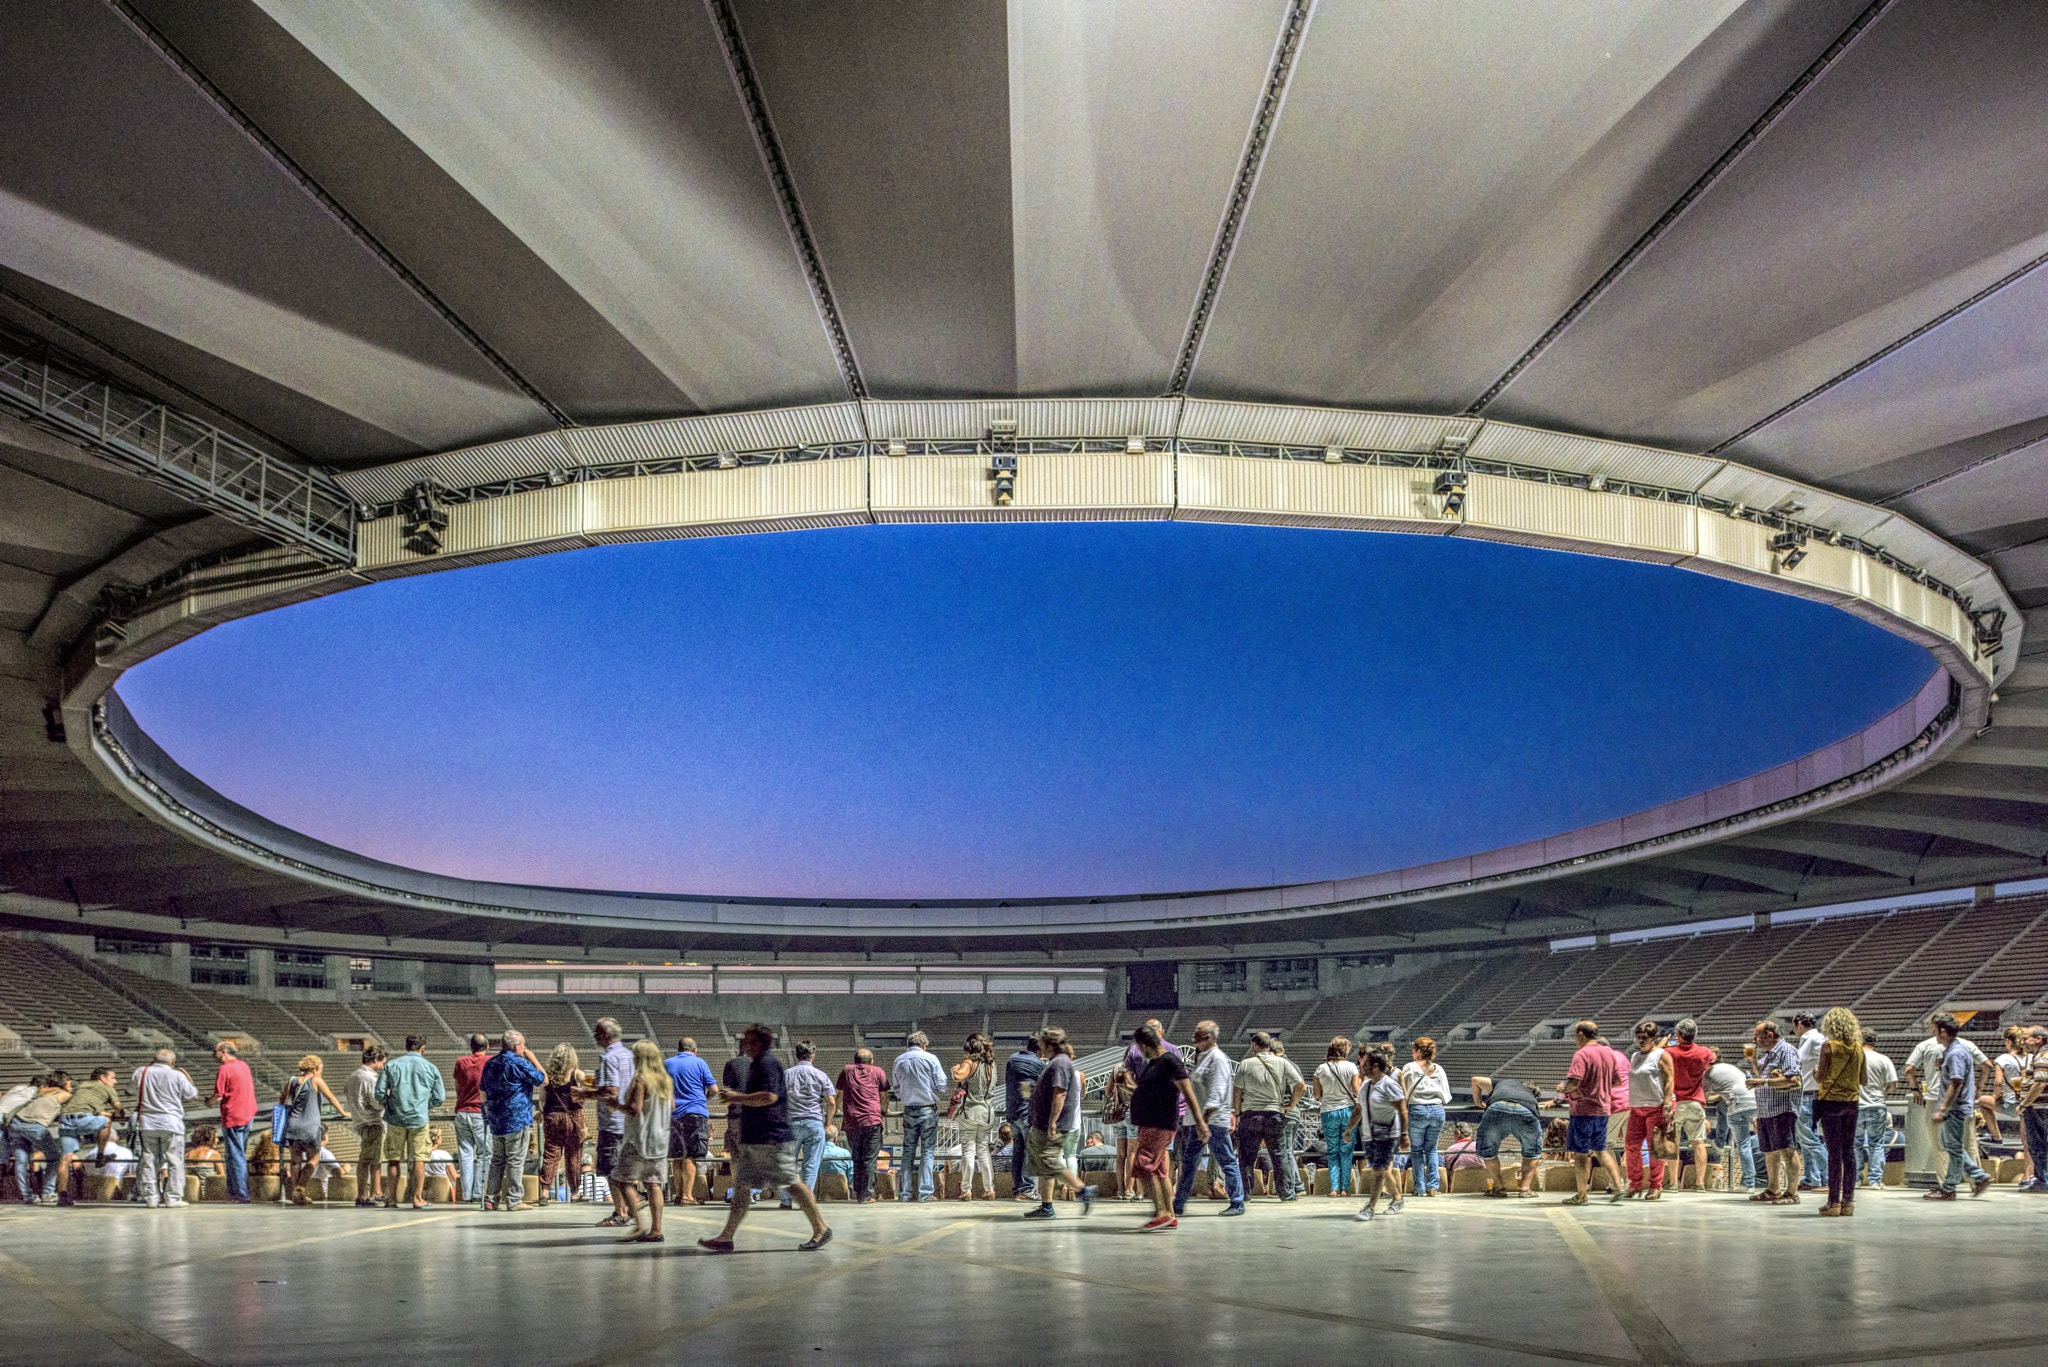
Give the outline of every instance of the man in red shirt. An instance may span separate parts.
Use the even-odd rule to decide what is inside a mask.
[[[1598,1025],[1590,1019],[1579,1021],[1574,1031],[1579,1045],[1559,1093],[1568,1100],[1571,1115],[1566,1146],[1574,1163],[1577,1193],[1564,1204],[1583,1205],[1588,1204],[1592,1163],[1596,1154],[1610,1182],[1610,1204],[1624,1200],[1622,1176],[1607,1143],[1608,1121],[1615,1091],[1627,1088],[1627,1069],[1620,1056],[1599,1039]]]
[[[229,1200],[234,1203],[248,1203],[250,1199],[246,1151],[249,1129],[256,1112],[256,1097],[250,1068],[240,1057],[234,1040],[222,1040],[216,1044],[214,1052],[218,1066],[212,1097],[219,1105],[220,1135],[225,1156],[226,1180]]]
[[[1674,1116],[1675,1133],[1678,1144],[1691,1146],[1693,1156],[1692,1187],[1703,1188],[1706,1169],[1706,1115],[1704,1102],[1703,1081],[1706,1070],[1719,1060],[1716,1051],[1696,1042],[1697,1023],[1688,1017],[1676,1023],[1673,1040],[1664,1046],[1673,1067],[1675,1109]]]
[[[875,1165],[883,1129],[883,1093],[888,1090],[888,1074],[874,1063],[872,1051],[863,1047],[856,1052],[856,1061],[843,1067],[835,1082],[835,1095],[828,1101],[827,1120],[835,1110],[843,1110],[845,1139],[851,1155],[853,1198],[858,1204],[873,1202]]]
[[[469,1036],[470,1053],[456,1059],[453,1068],[456,1090],[456,1108],[453,1120],[457,1144],[457,1167],[461,1184],[461,1200],[483,1204],[485,1177],[491,1154],[491,1142],[484,1119],[481,1080],[484,1067],[492,1058],[489,1037],[479,1033]]]

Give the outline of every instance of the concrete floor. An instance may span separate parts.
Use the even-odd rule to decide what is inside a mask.
[[[710,1209],[672,1211],[667,1245],[622,1247],[584,1205],[499,1213],[201,1206],[150,1211],[126,1206],[0,1209],[0,1363],[707,1362],[1204,1362],[1329,1361],[1845,1364],[1912,1363],[2036,1364],[2048,1359],[2042,1272],[2048,1200],[2005,1191],[1928,1206],[1913,1192],[1864,1192],[1853,1221],[1817,1219],[1817,1204],[1767,1209],[1727,1195],[1675,1193],[1658,1203],[1562,1209],[1558,1196],[1505,1202],[1467,1196],[1411,1199],[1402,1214],[1358,1225],[1353,1201],[1258,1202],[1239,1220],[1201,1202],[1173,1234],[1139,1235],[1144,1206],[1106,1203],[1088,1220],[1066,1205],[1054,1224],[1021,1223],[1015,1202],[826,1208],[836,1242],[820,1254],[796,1251],[807,1230],[800,1215],[756,1211],[732,1256],[704,1255],[693,1244],[723,1217]]]

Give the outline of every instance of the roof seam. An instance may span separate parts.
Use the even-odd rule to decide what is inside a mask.
[[[2044,432],[1908,488],[1896,494],[1875,502],[1874,506],[1885,507],[1897,503],[1937,485],[1980,469],[2006,457],[2048,441],[2048,432]]]

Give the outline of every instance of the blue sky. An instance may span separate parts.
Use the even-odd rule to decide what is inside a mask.
[[[1449,538],[1160,523],[864,527],[601,548],[378,584],[219,627],[133,670],[119,689],[147,730],[198,777],[272,819],[343,847],[448,874],[607,889],[794,896],[1029,896],[1241,886],[1365,873],[1513,843],[1633,811],[1765,768],[1852,733],[1911,695],[1933,668],[1926,652],[1834,609],[1669,568]]]

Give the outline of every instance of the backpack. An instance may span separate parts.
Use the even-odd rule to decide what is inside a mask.
[[[39,1089],[32,1083],[22,1083],[8,1090],[4,1095],[0,1095],[0,1123],[9,1122],[19,1110],[38,1095]]]

